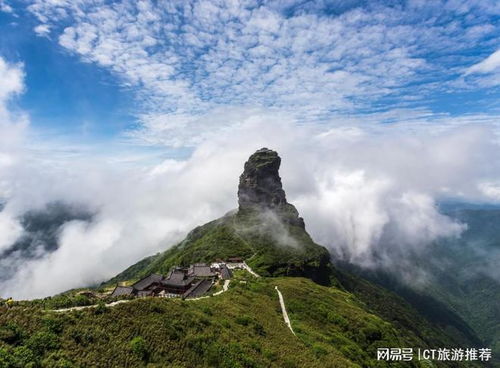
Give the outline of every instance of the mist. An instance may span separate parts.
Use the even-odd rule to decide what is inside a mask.
[[[237,207],[238,178],[249,155],[263,147],[276,149],[282,158],[281,175],[288,201],[296,206],[314,240],[330,249],[332,256],[367,268],[381,268],[401,271],[404,277],[415,279],[415,274],[407,275],[412,256],[423,252],[440,239],[460,238],[466,228],[464,224],[440,213],[436,204],[443,199],[492,203],[500,202],[500,150],[495,127],[490,125],[457,125],[451,120],[430,130],[428,125],[413,127],[411,131],[397,124],[367,126],[362,123],[339,119],[312,125],[300,125],[291,115],[272,110],[233,108],[216,110],[206,119],[221,122],[231,118],[221,129],[203,133],[189,155],[160,160],[145,153],[123,157],[123,152],[94,153],[70,142],[51,141],[38,135],[25,114],[12,103],[23,90],[23,65],[8,65],[0,58],[0,78],[5,81],[0,87],[0,241],[0,297],[35,298],[48,296],[74,288],[95,285],[114,276],[138,260],[169,248],[184,237],[194,227],[221,216]],[[46,233],[32,230],[25,218],[37,212],[42,219],[49,219],[55,202],[73,210],[48,225]],[[494,250],[478,247],[477,254],[490,254],[489,260],[499,259]],[[493,265],[482,264],[481,270],[497,270]],[[122,145],[133,148],[133,143],[124,139]],[[164,147],[165,156],[174,151]],[[497,280],[499,273],[490,272]],[[285,233],[280,239],[287,243]]]
[[[12,159],[1,171],[5,206],[0,215],[0,251],[9,249],[24,233],[20,218],[25,213],[57,201],[88,209],[94,214],[90,220],[70,220],[59,226],[56,249],[39,254],[37,258],[24,258],[13,251],[1,261],[22,264],[10,278],[0,281],[1,297],[33,298],[51,295],[73,288],[96,284],[110,278],[140,259],[166,249],[182,239],[188,231],[237,207],[238,178],[249,155],[264,146],[277,150],[282,158],[281,176],[288,201],[296,206],[314,240],[330,249],[334,257],[369,268],[402,266],[415,253],[425,249],[441,238],[460,237],[467,226],[438,212],[437,201],[444,198],[497,203],[499,190],[492,190],[499,183],[500,163],[492,158],[500,157],[494,131],[486,126],[472,126],[436,132],[416,132],[410,136],[388,128],[377,133],[354,126],[327,130],[301,126],[285,116],[262,113],[250,117],[242,115],[240,123],[200,143],[188,158],[136,165],[117,165],[105,160],[77,159],[70,164],[53,159],[38,166],[37,158],[20,146],[10,152]]]

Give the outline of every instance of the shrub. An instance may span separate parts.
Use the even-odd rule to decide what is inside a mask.
[[[71,368],[75,367],[75,364],[65,356],[62,352],[57,351],[52,353],[47,357],[47,358],[42,361],[42,367],[53,368]]]
[[[248,316],[239,316],[235,319],[238,324],[245,326],[249,325],[251,321],[251,318]]]
[[[130,342],[130,347],[133,353],[137,355],[141,360],[147,360],[148,353],[145,340],[142,337],[138,336],[133,338]]]
[[[99,301],[96,307],[95,309],[94,307],[94,313],[97,314],[102,314],[106,312],[107,310],[107,308],[104,302],[102,301],[103,300]]]
[[[366,337],[366,339],[369,343],[373,343],[375,341],[381,340],[382,338],[382,334],[380,330],[375,326],[368,325],[368,326],[361,329],[361,333]]]
[[[283,367],[286,368],[295,368],[297,367],[296,363],[292,360],[290,359],[286,359],[283,363]]]
[[[312,347],[312,349],[315,355],[319,358],[327,354],[327,350],[325,348],[318,344],[314,344]]]
[[[26,346],[32,350],[35,354],[39,356],[43,355],[47,351],[57,349],[59,346],[59,341],[58,337],[54,333],[45,331],[40,331],[31,336],[28,340]]]
[[[61,320],[51,316],[44,318],[42,321],[43,325],[45,326],[47,330],[56,334],[59,334],[63,329],[63,324]]]
[[[78,344],[82,345],[83,346],[87,346],[92,343],[94,342],[95,338],[92,332],[86,330],[82,330],[75,328],[69,332],[69,336]]]
[[[335,313],[335,312],[330,311],[327,313],[327,317],[328,321],[336,324],[343,328],[347,327],[349,324],[347,320],[341,316]]]
[[[9,368],[14,366],[14,361],[12,356],[6,349],[2,348],[0,348],[0,368]]]
[[[23,338],[25,334],[24,330],[16,324],[14,323],[9,323],[4,326],[0,327],[0,341],[2,341],[8,344],[14,345],[20,343],[20,342]]]
[[[19,346],[14,349],[13,353],[13,357],[15,362],[15,366],[25,368],[36,367],[37,365],[37,358],[34,352],[30,349],[25,346]]]
[[[204,306],[201,308],[203,312],[204,313],[208,315],[211,316],[213,315],[213,313],[212,309],[208,306]]]
[[[263,352],[264,357],[269,360],[272,361],[276,361],[278,358],[278,354],[274,351],[266,349]]]
[[[258,335],[262,336],[266,336],[266,333],[264,328],[261,324],[257,323],[255,323],[253,328],[255,333]]]

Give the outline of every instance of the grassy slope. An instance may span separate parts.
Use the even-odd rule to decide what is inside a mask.
[[[255,279],[248,277],[248,283],[233,282],[234,287],[220,296],[194,301],[185,301],[169,299],[140,299],[114,307],[57,314],[26,305],[0,310],[0,367],[29,366],[30,361],[35,366],[58,367],[87,366],[126,367],[194,367],[382,367],[390,365],[375,360],[377,347],[427,347],[424,340],[402,328],[373,314],[367,306],[352,294],[333,287],[323,287],[303,278],[267,278]],[[274,285],[282,291],[297,338],[293,336],[284,323]],[[395,363],[391,367],[407,367],[412,365]]]

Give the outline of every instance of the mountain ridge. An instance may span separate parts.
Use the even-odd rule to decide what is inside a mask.
[[[238,189],[238,208],[217,219],[195,228],[188,234],[184,240],[164,252],[140,261],[142,268],[135,264],[104,284],[108,285],[117,282],[143,277],[150,273],[167,273],[172,266],[184,266],[198,262],[209,262],[234,256],[245,258],[251,267],[264,276],[303,276],[324,285],[329,285],[335,281],[331,276],[330,254],[326,248],[315,243],[305,229],[305,223],[294,206],[287,201],[279,173],[281,159],[276,152],[266,148],[262,148],[251,155],[245,164],[243,172],[240,177]]]

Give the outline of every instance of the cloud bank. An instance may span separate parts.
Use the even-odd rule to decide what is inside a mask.
[[[484,62],[478,52],[493,52],[497,47],[499,4],[495,0],[467,1],[302,1],[204,0],[156,2],[148,0],[135,1],[69,0],[54,1],[32,0],[27,8],[38,20],[37,33],[54,38],[62,48],[85,62],[92,63],[112,72],[119,80],[121,85],[136,92],[141,108],[137,115],[139,125],[129,132],[129,137],[143,142],[177,146],[198,144],[202,132],[223,129],[232,124],[229,119],[209,119],[225,108],[273,109],[286,111],[302,122],[325,122],[337,115],[370,114],[390,109],[427,109],[434,96],[467,91],[471,84],[478,88],[494,82],[489,78],[476,78],[476,73],[492,64],[493,55]]]
[[[139,102],[138,125],[125,135],[142,144],[192,148],[190,157],[156,163],[146,160],[127,166],[125,157],[73,155],[73,148],[49,144],[34,136],[27,117],[11,103],[23,89],[23,65],[0,62],[0,197],[7,203],[0,213],[0,253],[8,250],[25,232],[20,220],[27,211],[44,210],[49,202],[62,202],[88,209],[93,215],[90,221],[73,219],[64,223],[57,232],[58,249],[27,260],[18,252],[10,252],[4,262],[22,265],[11,279],[0,282],[0,295],[28,298],[44,296],[108,279],[140,258],[165,249],[183,237],[187,231],[236,207],[237,179],[248,156],[263,145],[277,150],[283,158],[282,176],[289,201],[297,206],[315,240],[327,246],[335,256],[368,267],[392,267],[439,239],[460,236],[464,226],[437,212],[436,201],[443,198],[482,201],[500,201],[498,117],[491,114],[464,114],[458,117],[432,111],[429,105],[433,95],[466,90],[471,86],[491,86],[497,74],[497,43],[499,4],[495,1],[308,2],[300,1],[176,1],[30,0],[27,10],[38,19],[34,33],[52,40],[69,53],[112,72],[122,87],[133,90]],[[1,9],[11,10],[6,1],[0,1]]]
[[[464,226],[437,212],[436,200],[440,198],[459,198],[465,200],[499,201],[500,178],[493,175],[500,172],[499,148],[490,127],[471,126],[441,131],[416,130],[412,135],[388,128],[377,133],[351,126],[328,129],[299,125],[290,117],[266,112],[251,112],[226,131],[200,144],[187,159],[167,160],[157,165],[123,166],[101,160],[76,161],[71,165],[37,165],[36,157],[31,156],[29,160],[18,159],[10,168],[9,175],[2,174],[7,189],[6,204],[1,214],[2,237],[1,243],[4,250],[21,232],[17,218],[23,213],[35,207],[41,208],[54,200],[89,207],[95,214],[90,221],[71,220],[60,227],[58,250],[31,260],[18,260],[12,255],[11,262],[23,261],[23,267],[9,280],[0,282],[1,295],[19,298],[40,297],[106,280],[143,257],[165,249],[177,242],[192,228],[221,215],[237,206],[237,183],[245,161],[251,153],[264,146],[276,149],[282,157],[281,174],[289,202],[294,203],[305,220],[306,227],[316,241],[328,247],[335,256],[368,267],[387,266],[406,259],[439,238],[460,236]]]

